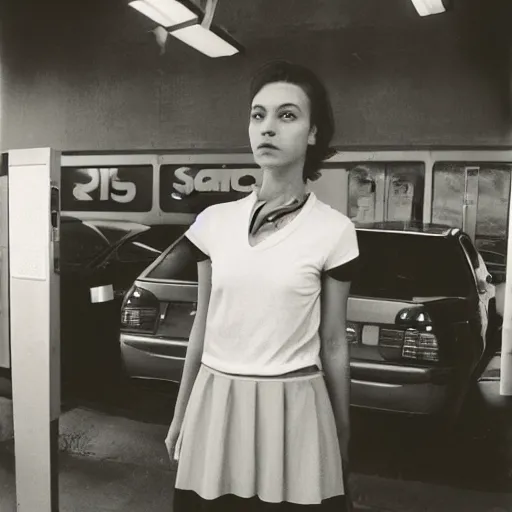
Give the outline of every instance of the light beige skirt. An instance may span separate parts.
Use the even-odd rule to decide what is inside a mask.
[[[190,397],[176,449],[176,456],[179,460],[176,481],[176,489],[193,491],[204,499],[211,500],[230,494],[244,498],[257,497],[263,501],[274,503],[318,504],[327,499],[344,494],[344,489],[341,458],[333,413],[322,371],[304,375],[287,377],[248,377],[225,374],[202,365],[199,372]]]

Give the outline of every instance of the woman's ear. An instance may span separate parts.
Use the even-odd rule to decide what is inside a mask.
[[[315,145],[316,143],[316,139],[317,129],[315,125],[311,127],[308,138],[308,145]]]

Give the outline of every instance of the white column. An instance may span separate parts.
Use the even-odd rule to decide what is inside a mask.
[[[11,365],[10,355],[9,294],[8,225],[8,161],[7,154],[2,154],[0,162],[0,369],[10,369]]]
[[[9,237],[11,324],[11,352],[17,505],[18,512],[58,512],[58,475],[57,466],[58,444],[58,421],[60,410],[60,302],[59,277],[54,271],[54,253],[52,239],[58,237],[58,229],[52,229],[51,202],[51,185],[60,186],[60,155],[51,149],[18,150],[9,152]]]
[[[512,395],[512,179],[511,181],[511,193],[509,201],[509,217],[507,239],[507,256],[505,288],[504,299],[503,324],[502,338],[501,367],[500,395]]]

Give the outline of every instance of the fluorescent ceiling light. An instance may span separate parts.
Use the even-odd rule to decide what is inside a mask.
[[[231,56],[241,51],[242,47],[220,28],[210,25],[218,0],[208,0],[205,14],[188,0],[135,0],[129,2],[129,5],[154,21],[176,38],[210,57],[218,57]]]
[[[412,0],[413,3],[417,11],[420,16],[426,16],[430,15],[439,14],[445,12],[446,10],[443,0]]]
[[[197,18],[196,14],[181,3],[176,0],[136,0],[129,3],[129,5],[154,21],[164,27],[171,27],[178,24],[189,22]]]
[[[238,48],[221,37],[211,30],[209,30],[197,24],[170,32],[171,35],[199,51],[210,57],[216,57],[231,56],[239,52]]]

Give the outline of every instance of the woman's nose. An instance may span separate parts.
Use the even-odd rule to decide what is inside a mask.
[[[276,132],[275,133],[275,128],[273,120],[268,116],[263,123],[261,127],[261,132],[263,136],[275,136]]]

